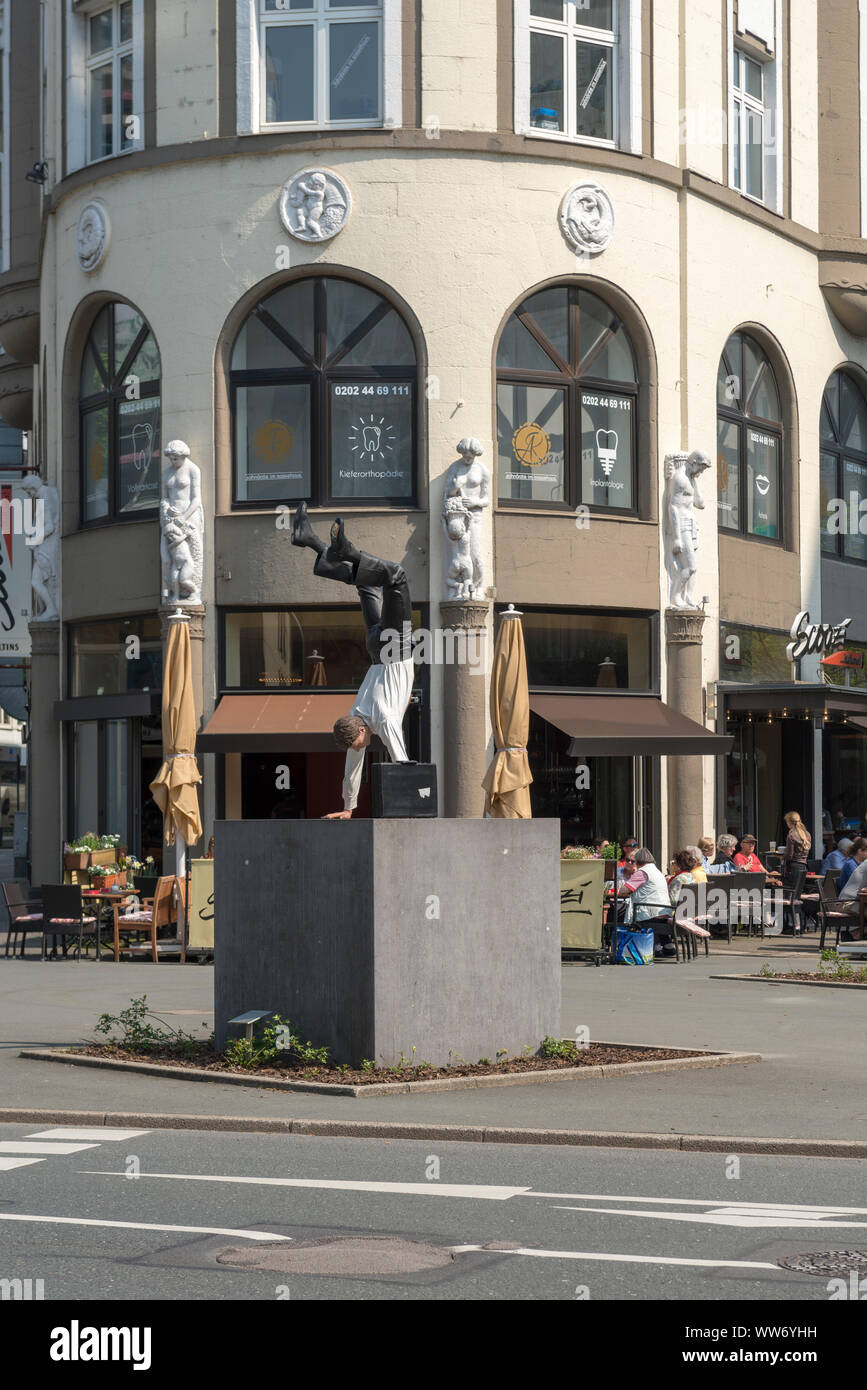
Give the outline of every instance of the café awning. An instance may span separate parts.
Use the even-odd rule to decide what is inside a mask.
[[[715,734],[653,696],[590,696],[559,694],[530,694],[530,707],[533,712],[568,735],[579,744],[582,756],[672,756],[687,755],[716,756],[728,753],[733,745],[734,738]]]
[[[332,733],[334,721],[350,712],[355,696],[351,693],[224,695],[197,739],[197,751],[216,753],[239,752],[338,752]]]

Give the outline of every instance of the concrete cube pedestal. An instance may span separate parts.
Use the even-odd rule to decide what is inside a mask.
[[[218,1047],[235,1034],[227,1020],[250,1009],[271,1009],[288,1018],[306,1040],[329,1047],[336,1062],[357,1066],[364,1057],[392,1066],[400,1057],[444,1066],[459,1056],[471,1063],[505,1049],[511,1056],[560,1031],[560,929],[559,822],[548,820],[440,820],[222,821],[215,825],[215,1032]]]

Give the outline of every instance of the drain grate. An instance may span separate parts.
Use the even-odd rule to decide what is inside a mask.
[[[819,1276],[840,1276],[850,1272],[867,1270],[867,1250],[832,1250],[828,1251],[800,1254],[781,1257],[777,1262],[779,1266],[794,1271]]]
[[[384,1275],[423,1272],[445,1267],[454,1262],[454,1254],[446,1247],[394,1237],[333,1237],[313,1240],[270,1244],[264,1243],[251,1248],[228,1248],[217,1252],[217,1263],[234,1267],[301,1275]]]

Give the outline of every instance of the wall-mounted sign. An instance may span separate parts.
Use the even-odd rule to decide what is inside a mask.
[[[793,662],[799,660],[802,656],[817,652],[831,653],[843,647],[846,631],[852,620],[847,618],[837,625],[827,624],[810,624],[809,610],[804,610],[797,615],[790,631],[793,640],[786,648],[788,659]]]
[[[821,660],[819,665],[837,667],[849,669],[863,669],[864,661],[863,652],[851,650],[843,650]]]

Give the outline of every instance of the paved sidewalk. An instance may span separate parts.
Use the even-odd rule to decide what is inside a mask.
[[[100,1011],[116,1012],[141,993],[168,1022],[192,1032],[212,1027],[212,968],[203,966],[11,961],[0,957],[0,1106],[183,1114],[410,1121],[456,1125],[863,1140],[867,1134],[867,1109],[860,1039],[864,1029],[863,993],[712,980],[710,974],[736,974],[753,968],[750,961],[726,951],[680,966],[665,964],[646,969],[576,965],[563,969],[563,1035],[584,1024],[601,1040],[762,1052],[764,1062],[716,1069],[488,1090],[363,1098],[328,1098],[270,1090],[134,1076],[22,1060],[16,1055],[21,1047],[69,1044],[89,1036]],[[749,953],[756,958],[808,966],[815,960],[815,946],[779,939]]]

